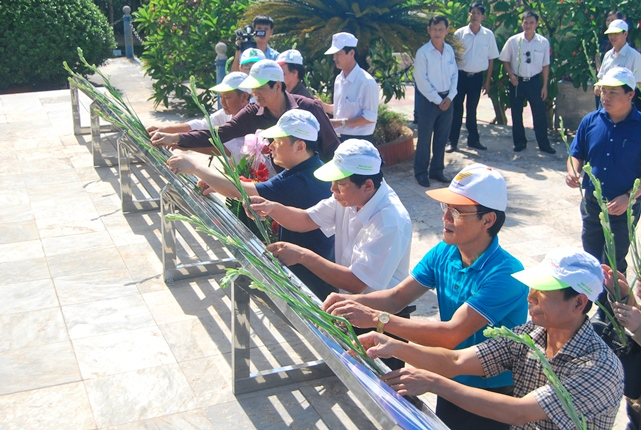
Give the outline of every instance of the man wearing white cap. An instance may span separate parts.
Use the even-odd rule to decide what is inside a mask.
[[[317,99],[323,106],[326,113],[333,115],[332,124],[340,135],[341,142],[353,138],[364,139],[374,143],[373,136],[378,114],[379,92],[378,84],[370,74],[360,68],[357,62],[357,52],[356,48],[358,40],[351,33],[341,32],[333,35],[331,47],[324,54],[332,55],[336,66],[342,72],[335,78],[333,104],[328,104]]]
[[[641,176],[641,115],[632,102],[637,79],[629,69],[621,67],[612,67],[597,83],[601,88],[600,96],[603,108],[590,113],[583,118],[570,148],[571,157],[568,161],[566,183],[570,188],[578,188],[581,184],[581,175],[584,164],[589,162],[593,173],[601,183],[603,197],[607,202],[610,226],[614,236],[617,269],[625,274],[627,267],[626,256],[630,245],[626,213],[634,181]],[[604,249],[605,240],[599,217],[601,209],[594,195],[594,186],[586,174],[581,185],[585,190],[581,210],[583,222],[582,239],[584,250],[605,263]],[[634,225],[638,222],[641,205],[637,200],[632,208]],[[636,200],[641,194],[641,189],[633,196]]]
[[[561,399],[547,379],[541,364],[527,346],[508,338],[498,337],[459,351],[401,343],[378,333],[369,333],[359,337],[371,357],[397,356],[413,366],[391,372],[382,379],[401,395],[414,395],[430,391],[473,413],[512,425],[514,429],[575,429],[575,425],[563,407]],[[586,314],[602,288],[603,276],[599,262],[592,256],[580,250],[561,249],[550,252],[541,264],[534,268],[515,273],[514,277],[530,287],[528,302],[531,321],[514,329],[516,335],[528,335],[546,356],[559,379],[571,397],[575,410],[584,417],[588,429],[609,429],[613,427],[623,393],[623,371],[617,357],[595,333]],[[514,396],[505,396],[464,386],[450,378],[459,375],[474,375],[489,377],[511,369],[514,376]]]
[[[266,58],[264,53],[260,49],[254,48],[249,48],[242,52],[240,59],[240,71],[248,75],[252,66],[257,62],[261,60]]]
[[[264,183],[241,182],[249,196],[259,196],[290,206],[303,209],[310,207],[331,195],[329,184],[314,177],[313,172],[323,165],[316,152],[316,141],[318,137],[319,125],[315,117],[309,112],[298,109],[292,109],[283,114],[276,125],[260,133],[262,137],[275,139],[269,144],[274,164],[286,169]],[[171,157],[166,163],[177,173],[195,174],[202,180],[205,195],[214,191],[230,198],[240,198],[239,193],[230,182],[215,169],[201,165],[195,157],[181,154]],[[279,240],[293,243],[325,259],[333,260],[334,241],[332,237],[328,237],[318,230],[302,233],[298,233],[279,226]],[[300,264],[291,267],[292,271],[322,300],[331,292],[337,290],[328,286],[315,275]]]
[[[297,94],[311,99],[313,98],[307,89],[303,80],[306,72],[301,54],[298,50],[292,49],[280,53],[276,60],[276,61],[282,68],[284,76],[284,80],[287,90],[291,94]]]
[[[422,345],[437,346],[453,349],[463,349],[484,341],[483,329],[490,325],[513,327],[525,322],[527,314],[527,288],[510,275],[524,268],[519,261],[499,246],[497,235],[504,222],[507,203],[507,189],[505,181],[499,172],[479,163],[463,168],[452,181],[449,187],[426,192],[429,196],[438,201],[443,209],[443,241],[430,250],[403,281],[393,288],[368,294],[354,295],[331,294],[322,306],[327,312],[347,318],[353,325],[363,328],[372,327]],[[507,425],[466,412],[446,399],[438,397],[436,413],[451,429],[507,429]],[[434,289],[437,295],[441,321],[402,319],[391,314],[408,305],[429,290]],[[512,390],[512,378],[508,371],[490,378],[471,376],[458,377],[457,381],[466,385],[509,395]]]
[[[218,137],[223,141],[253,133],[259,129],[263,130],[275,125],[282,114],[291,109],[300,109],[308,111],[314,115],[320,125],[318,145],[317,149],[321,160],[330,160],[336,147],[340,143],[328,118],[319,104],[312,100],[302,96],[289,94],[285,90],[284,77],[282,69],[275,61],[266,59],[259,61],[252,66],[249,76],[240,84],[242,88],[251,88],[257,103],[250,103],[227,123],[217,128]],[[185,133],[156,133],[152,138],[151,144],[156,145],[191,149],[210,154],[213,148],[209,140],[211,136],[209,130],[198,130]]]
[[[635,77],[635,84],[636,94],[633,101],[637,109],[641,108],[641,103],[639,91],[636,86],[641,84],[641,54],[627,44],[628,30],[628,25],[623,19],[617,19],[611,22],[604,34],[608,35],[608,39],[612,47],[604,56],[601,66],[597,75],[599,79],[603,78],[608,71],[614,67],[624,67],[632,71]],[[600,89],[598,85],[594,85],[594,92],[596,96],[600,96]]]
[[[248,104],[251,93],[251,89],[241,89],[240,84],[247,78],[247,74],[240,72],[232,72],[224,77],[223,81],[210,89],[218,93],[222,108],[210,115],[209,119],[214,127],[223,125]],[[151,126],[146,129],[152,138],[155,133],[176,133],[187,132],[191,130],[205,130],[209,128],[209,122],[204,118],[189,120],[185,123],[163,126]],[[237,162],[242,158],[240,151],[244,143],[244,137],[234,138],[222,142]]]
[[[302,264],[330,285],[352,293],[368,292],[389,288],[404,279],[408,272],[412,229],[410,217],[396,194],[383,179],[381,168],[382,161],[377,149],[368,141],[352,139],[341,144],[336,151],[333,160],[316,170],[314,174],[320,180],[332,183],[331,189],[333,196],[304,211],[259,198],[252,198],[252,208],[261,214],[270,216],[286,228],[301,232],[320,229],[327,237],[335,236],[335,262],[313,255],[306,250],[285,242],[274,243],[267,248],[286,265]]]

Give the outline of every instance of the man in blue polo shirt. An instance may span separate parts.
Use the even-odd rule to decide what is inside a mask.
[[[614,236],[617,269],[625,274],[627,267],[626,256],[630,245],[626,213],[634,181],[641,176],[641,115],[633,103],[636,84],[635,76],[629,69],[621,67],[613,67],[597,83],[601,88],[601,95],[602,108],[585,116],[580,124],[570,150],[571,157],[568,161],[566,184],[573,188],[579,188],[582,170],[585,163],[590,163],[594,175],[601,182],[603,197],[607,202],[610,226]],[[583,249],[605,263],[604,248],[605,241],[599,217],[601,209],[593,194],[594,186],[586,174],[582,183],[585,198],[581,207],[583,224],[582,233]],[[637,200],[633,207],[634,225],[638,222],[641,205]],[[637,192],[634,198],[638,198],[641,192]]]
[[[278,165],[286,169],[266,182],[241,182],[249,196],[260,196],[290,206],[306,209],[331,195],[330,184],[314,178],[313,172],[323,165],[316,151],[316,143],[320,126],[314,115],[310,112],[293,108],[282,115],[276,125],[262,132],[261,136],[274,139],[270,146],[274,164]],[[196,174],[209,188],[203,193],[217,192],[229,198],[240,198],[239,194],[232,184],[216,170],[200,164],[193,156],[181,153],[170,158],[166,163],[177,173]],[[279,240],[293,243],[310,250],[324,258],[334,261],[334,236],[326,237],[319,229],[301,234],[281,227],[279,229]],[[338,290],[328,285],[301,264],[289,267],[296,275],[303,282],[322,300],[330,293]]]
[[[333,314],[345,317],[354,325],[361,328],[376,327],[379,332],[385,332],[422,345],[462,349],[485,341],[482,330],[489,325],[513,327],[525,322],[527,315],[527,287],[510,275],[523,269],[522,264],[499,246],[497,235],[505,220],[505,210],[507,206],[507,187],[501,174],[485,165],[475,164],[462,170],[452,181],[449,188],[427,191],[430,197],[440,202],[443,212],[443,241],[430,250],[413,270],[410,276],[393,288],[361,295],[331,294],[323,304],[323,309]],[[442,398],[438,398],[436,413],[450,429],[508,429],[508,425],[472,414]],[[441,321],[432,321],[400,318],[392,315],[428,291],[432,287],[437,293]],[[463,376],[455,379],[463,384],[505,394],[511,394],[513,389],[511,373],[505,372],[491,378]]]

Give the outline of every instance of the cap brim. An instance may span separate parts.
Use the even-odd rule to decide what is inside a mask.
[[[210,88],[210,91],[219,92],[227,92],[236,90],[236,88],[234,88],[227,84],[221,84],[223,83],[219,84]]]
[[[314,171],[314,176],[318,179],[325,182],[337,181],[349,177],[354,173],[339,169],[336,164],[331,161]]]
[[[426,191],[426,194],[433,199],[440,202],[453,205],[477,205],[477,202],[459,194],[453,192],[448,188],[443,188],[439,189],[431,190]]]
[[[609,86],[613,87],[626,85],[626,83],[622,81],[612,77],[610,77],[605,76],[599,80],[595,85],[602,86]]]
[[[241,60],[240,63],[240,65],[244,65],[252,63],[255,63],[262,59],[261,58],[253,57],[245,60]]]
[[[286,132],[279,127],[277,126],[273,126],[261,132],[260,131],[260,136],[266,138],[273,138],[286,137],[290,135],[286,133]]]
[[[603,33],[606,34],[612,34],[621,33],[626,31],[620,28],[616,28],[614,29],[608,29]]]
[[[332,46],[325,52],[325,55],[328,55],[333,54],[341,50],[343,48],[339,48]]]
[[[251,76],[248,76],[239,86],[239,87],[244,88],[256,88],[260,87],[264,85],[270,81],[263,79],[258,79]]]
[[[538,266],[518,272],[511,275],[513,277],[524,284],[533,289],[541,291],[549,291],[565,289],[571,286],[559,280],[550,274],[546,274],[544,270],[542,271],[541,267]]]

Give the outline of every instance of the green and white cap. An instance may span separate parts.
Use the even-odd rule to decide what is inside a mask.
[[[265,54],[260,49],[254,48],[249,48],[242,52],[240,59],[240,65],[246,65],[244,64],[254,63],[266,58]]]
[[[613,67],[605,73],[605,75],[594,85],[603,86],[611,86],[611,87],[627,85],[634,90],[636,87],[636,79],[633,73],[629,69],[622,67]]]
[[[349,139],[339,145],[335,152],[332,160],[319,168],[314,172],[314,176],[319,180],[327,182],[341,180],[354,174],[367,175],[374,175],[380,173],[381,163],[380,153],[372,143],[368,141],[360,139]]]
[[[240,85],[248,76],[248,75],[242,72],[233,72],[226,75],[223,79],[221,83],[211,88],[210,90],[221,93],[224,92],[228,92],[236,90],[240,90],[251,94],[251,90],[247,88],[241,88]]]
[[[276,61],[265,59],[257,62],[251,67],[249,75],[241,84],[241,87],[246,88],[257,88],[263,86],[269,81],[284,82],[284,75],[282,70]]]
[[[572,288],[577,292],[586,295],[590,301],[594,302],[602,291],[604,278],[600,263],[595,257],[580,249],[574,248],[562,248],[550,251],[541,263],[535,267],[511,274],[512,276],[532,289],[543,291],[548,291]]]
[[[627,23],[624,20],[620,19],[615,19],[617,20],[612,21],[608,27],[608,29],[603,33],[606,34],[612,34],[616,33],[627,32],[629,28]]]
[[[283,114],[279,119],[276,125],[269,128],[261,132],[260,135],[265,138],[274,138],[291,136],[308,141],[316,141],[318,137],[318,133],[320,129],[319,122],[311,112],[300,109],[291,109]]]

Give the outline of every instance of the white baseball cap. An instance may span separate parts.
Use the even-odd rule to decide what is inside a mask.
[[[258,61],[266,58],[265,54],[260,49],[254,48],[250,48],[243,51],[240,58],[240,65],[246,65],[244,64],[254,63]]]
[[[617,19],[613,21],[612,21],[608,27],[604,34],[612,34],[616,33],[627,32],[629,28],[628,24],[623,20],[621,19]]]
[[[335,152],[332,160],[319,168],[314,172],[314,176],[319,180],[328,182],[343,179],[354,174],[369,175],[374,175],[380,173],[381,163],[381,158],[379,152],[373,144],[368,141],[360,139],[349,139],[339,145]]]
[[[278,55],[276,62],[280,65],[287,63],[294,64],[303,65],[303,59],[301,53],[297,50],[291,49],[283,52]]]
[[[320,129],[319,123],[315,116],[310,112],[302,109],[291,109],[283,114],[279,119],[276,125],[269,128],[261,132],[260,135],[265,138],[273,138],[291,136],[308,141],[316,141],[318,137],[318,133]]]
[[[251,90],[247,88],[241,88],[240,85],[247,77],[248,75],[242,72],[233,72],[226,75],[223,79],[221,83],[209,89],[216,92],[227,92],[236,90],[240,90],[251,94]]]
[[[501,211],[505,211],[507,207],[507,187],[504,179],[498,171],[490,167],[479,163],[475,163],[461,170],[451,182],[448,188],[444,188],[426,191],[426,194],[433,199],[447,204],[462,205],[482,205],[488,208]]]
[[[602,291],[604,277],[600,263],[595,257],[580,249],[574,248],[561,248],[549,252],[541,263],[535,267],[514,273],[512,276],[532,289],[543,291],[548,291],[572,288],[577,292],[586,295],[590,301],[594,302]]]
[[[358,42],[355,36],[350,33],[345,32],[341,32],[333,35],[332,40],[332,44],[330,48],[325,52],[326,55],[335,53],[346,47],[356,47]]]
[[[265,59],[257,62],[251,67],[249,75],[241,84],[241,87],[246,88],[257,88],[263,86],[269,81],[284,82],[284,75],[282,69],[274,60]]]
[[[603,86],[609,86],[614,87],[618,86],[627,85],[634,90],[636,87],[636,79],[633,73],[629,69],[622,67],[613,67],[605,73],[605,75],[594,85]]]

